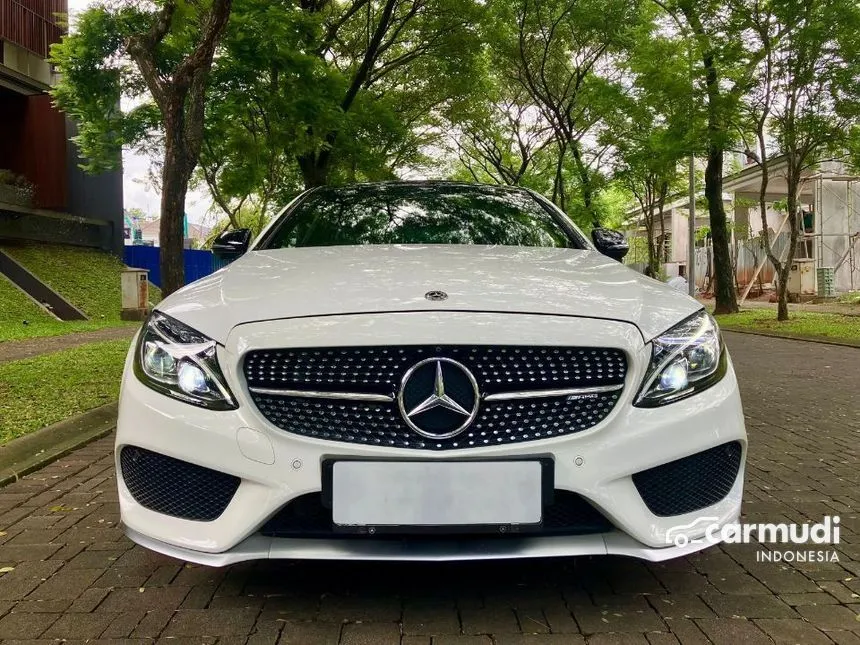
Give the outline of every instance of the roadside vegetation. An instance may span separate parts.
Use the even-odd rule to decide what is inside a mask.
[[[840,304],[856,305],[860,306],[860,291],[854,291],[847,293],[843,294],[838,297],[837,302]]]
[[[771,309],[754,309],[733,314],[717,315],[716,317],[722,329],[729,331],[733,330],[761,332],[789,337],[839,341],[860,345],[860,317],[826,313],[806,312],[792,312],[789,320],[780,322],[775,319]]]
[[[109,253],[87,248],[52,244],[35,243],[19,245],[7,245],[1,248],[8,254],[77,307],[93,320],[119,320],[121,305],[120,273],[126,267],[119,258]],[[161,298],[157,287],[150,285],[150,299],[156,302]]]
[[[75,29],[50,51],[61,78],[52,93],[57,105],[79,123],[78,145],[87,170],[96,172],[119,165],[121,147],[162,152],[154,166],[161,174],[161,276],[165,294],[182,286],[183,203],[189,185],[206,186],[223,219],[215,229],[266,221],[299,190],[324,185],[422,175],[529,187],[543,194],[585,228],[621,225],[631,204],[638,203],[647,235],[649,264],[655,269],[667,236],[662,223],[664,207],[686,192],[684,177],[690,156],[704,164],[702,211],[708,216],[716,312],[737,313],[730,222],[723,199],[723,180],[731,161],[756,166],[764,176],[758,204],[765,203],[779,173],[785,174],[790,242],[784,262],[776,256],[766,220],[760,244],[781,276],[778,317],[788,318],[786,284],[800,230],[799,182],[823,161],[835,158],[860,167],[860,5],[854,0],[745,0],[698,2],[687,0],[495,0],[344,0],[337,2],[275,3],[268,0],[217,0],[198,2],[117,0],[93,4],[77,16]]]
[[[71,349],[23,360],[0,363],[0,446],[15,438],[72,416],[116,400],[118,396],[123,363],[130,341],[119,340],[89,344]]]
[[[0,330],[8,322],[26,320],[35,322],[49,320],[48,314],[31,299],[8,280],[0,274]]]
[[[0,275],[0,342],[18,339],[61,335],[118,326],[135,325],[120,320],[121,298],[120,274],[124,266],[120,259],[110,254],[92,249],[52,244],[6,244],[0,248],[86,314],[91,320],[65,322],[57,320]],[[150,285],[150,300],[154,303],[160,301],[161,295],[157,287]]]
[[[65,335],[71,333],[89,331],[121,325],[133,325],[137,323],[127,323],[112,319],[64,322],[55,319],[3,276],[0,276],[0,342],[23,339]]]

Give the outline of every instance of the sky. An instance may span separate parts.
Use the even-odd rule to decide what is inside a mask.
[[[126,209],[133,208],[139,208],[148,214],[157,214],[160,206],[160,194],[148,183],[148,171],[151,162],[149,158],[135,153],[126,149],[123,154],[124,188],[124,205]],[[206,188],[189,191],[186,201],[186,211],[190,221],[211,223],[217,215],[207,214],[211,207],[211,199]],[[68,0],[70,23],[73,31],[76,14],[94,2],[94,0]]]

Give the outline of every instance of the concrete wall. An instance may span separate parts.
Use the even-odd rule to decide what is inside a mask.
[[[124,242],[123,237],[124,218],[123,213],[123,187],[121,170],[94,175],[85,173],[80,167],[81,162],[76,146],[70,139],[78,133],[74,123],[67,119],[66,124],[67,139],[66,144],[68,188],[68,199],[67,212],[73,215],[109,221],[111,226],[109,249],[118,256],[122,255]]]
[[[52,80],[50,64],[42,57],[30,51],[7,40],[1,39],[0,46],[2,46],[2,61],[4,65],[20,73],[45,85],[50,85]]]
[[[688,244],[689,214],[686,208],[682,209],[674,209],[671,225],[672,242],[672,250],[670,256],[670,261],[686,264],[688,259]],[[696,229],[709,226],[709,219],[707,213],[697,210],[696,217]]]
[[[686,263],[688,250],[688,214],[686,210],[681,211],[673,209],[672,213],[671,238],[671,242],[672,246],[670,256],[670,262],[682,262]]]

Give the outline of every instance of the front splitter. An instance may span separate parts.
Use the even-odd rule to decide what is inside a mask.
[[[685,556],[713,545],[712,540],[692,541],[685,546],[649,547],[620,532],[578,536],[506,538],[481,540],[412,540],[377,538],[306,539],[265,537],[261,535],[253,535],[226,552],[209,553],[176,546],[148,537],[124,525],[125,533],[133,542],[150,550],[185,561],[215,567],[225,566],[246,561],[272,559],[383,561],[427,561],[434,562],[559,557],[594,555],[621,555],[657,562]]]

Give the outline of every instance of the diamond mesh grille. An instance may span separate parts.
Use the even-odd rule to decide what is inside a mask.
[[[244,363],[244,370],[249,387],[340,391],[391,394],[396,391],[406,370],[423,359],[434,357],[451,358],[465,365],[478,380],[483,394],[515,390],[583,387],[624,383],[627,366],[625,355],[621,350],[610,348],[503,346],[405,346],[401,347],[355,347],[258,350],[247,353]]]
[[[482,395],[515,391],[623,385],[628,365],[623,351],[612,348],[507,347],[491,346],[408,346],[260,350],[248,353],[243,367],[249,388],[284,389],[395,395],[406,370],[425,358],[444,357],[459,361],[474,374]],[[450,439],[430,439],[422,437],[406,426],[395,403],[363,402],[251,393],[253,401],[268,420],[285,431],[320,439],[405,448],[441,450],[523,442],[571,434],[593,427],[608,415],[620,396],[620,390],[575,397],[532,398],[506,401],[482,402],[476,420],[462,433]]]
[[[160,513],[188,520],[209,521],[215,520],[222,514],[233,497],[240,483],[240,478],[134,446],[124,446],[120,453],[120,464],[125,485],[135,500],[145,508]]]
[[[659,517],[679,515],[703,509],[720,501],[729,493],[738,475],[741,461],[742,447],[739,442],[730,442],[710,449],[633,475],[633,481],[649,510]]]
[[[393,447],[436,450],[457,449],[522,442],[556,437],[583,431],[595,425],[608,415],[618,399],[619,391],[592,395],[587,399],[568,400],[563,397],[483,403],[475,422],[461,434],[449,439],[429,439],[418,435],[403,422],[395,403],[375,403],[277,396],[252,393],[252,398],[262,413],[279,428],[300,435],[321,439]]]

